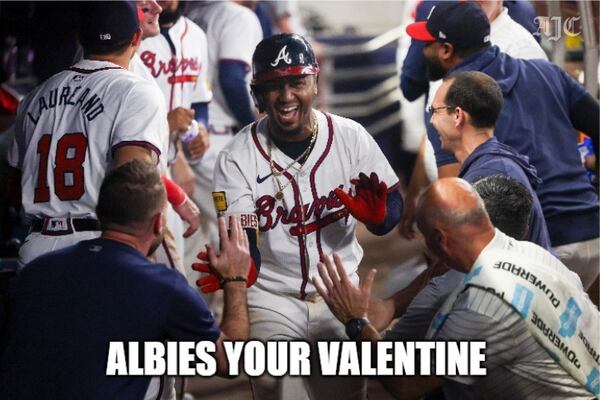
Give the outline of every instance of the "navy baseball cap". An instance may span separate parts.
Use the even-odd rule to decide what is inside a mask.
[[[140,25],[137,7],[135,1],[92,1],[88,2],[82,2],[80,12],[79,38],[82,44],[101,46],[108,46],[123,43],[131,39]]]
[[[479,5],[469,2],[442,2],[432,8],[426,21],[416,22],[407,26],[406,31],[409,36],[415,40],[432,42],[434,41],[447,42],[451,44],[456,48],[467,49],[478,47],[490,42],[490,25],[487,17]]]

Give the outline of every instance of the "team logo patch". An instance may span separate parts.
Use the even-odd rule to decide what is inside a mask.
[[[213,201],[215,209],[217,213],[226,211],[228,207],[225,191],[220,191],[218,192],[212,192]]]
[[[44,220],[44,224],[41,233],[45,235],[61,235],[73,233],[73,229],[70,218],[49,218]]]
[[[288,66],[292,62],[288,52],[287,51],[287,44],[280,49],[280,50],[276,58],[273,62],[269,64],[274,67],[278,66],[279,63],[282,59]]]

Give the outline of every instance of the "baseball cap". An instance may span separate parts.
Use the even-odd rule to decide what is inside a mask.
[[[426,21],[416,22],[407,26],[406,31],[409,36],[414,39],[420,41],[434,41],[447,42],[451,44],[456,48],[467,49],[478,47],[490,42],[490,26],[488,18],[481,8],[481,7],[473,3],[452,1],[453,2],[442,2],[433,7]]]
[[[131,39],[140,25],[137,7],[135,1],[92,1],[88,2],[82,2],[80,12],[79,38],[82,44],[100,46],[109,46],[122,43]]]

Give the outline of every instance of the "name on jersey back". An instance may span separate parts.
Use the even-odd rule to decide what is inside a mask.
[[[60,106],[74,106],[79,107],[87,120],[92,121],[105,110],[101,98],[96,94],[92,93],[88,87],[83,90],[81,86],[74,87],[64,86],[50,91],[44,94],[37,99],[38,105],[38,111],[35,117],[31,112],[26,112],[29,118],[35,125],[44,111]],[[33,110],[35,106],[32,104],[28,109]]]

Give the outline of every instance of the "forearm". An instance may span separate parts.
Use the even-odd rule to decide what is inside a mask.
[[[185,200],[186,194],[182,188],[170,179],[163,175],[161,177],[167,194],[167,198],[170,204],[175,207],[181,205]]]
[[[368,312],[368,318],[372,325],[380,332],[384,330],[389,326],[392,321],[394,317],[395,310],[394,299],[371,299]]]
[[[398,189],[388,192],[386,202],[386,212],[384,221],[380,224],[376,225],[367,225],[368,230],[376,235],[381,236],[386,234],[396,226],[400,220],[403,210],[403,199]]]
[[[126,145],[118,148],[115,152],[113,158],[113,167],[117,167],[125,163],[134,159],[138,159],[144,161],[152,163],[157,163],[158,159],[156,153],[148,147],[140,145]]]
[[[427,186],[430,182],[426,172],[425,165],[425,155],[427,144],[427,139],[426,135],[423,135],[419,147],[412,173],[411,172],[410,182],[408,186],[407,191],[406,197],[409,198],[416,199],[421,190]]]
[[[219,82],[227,104],[240,126],[244,126],[254,121],[256,118],[252,101],[249,94],[247,84],[245,78],[247,65],[241,61],[229,60],[223,60],[219,62]]]
[[[392,296],[394,303],[394,318],[401,317],[406,311],[411,302],[427,283],[429,279],[429,275],[426,270],[422,273],[416,278],[405,288],[399,291]]]
[[[192,103],[191,107],[194,111],[194,118],[197,122],[201,123],[206,127],[208,127],[208,103],[206,102],[198,102],[196,103]]]
[[[457,177],[459,173],[460,169],[460,164],[458,163],[453,163],[449,164],[446,164],[438,167],[438,177],[440,178]]]
[[[249,319],[247,303],[246,286],[246,282],[229,282],[224,285],[224,298],[223,319],[220,328],[229,340],[247,340],[249,335]]]

